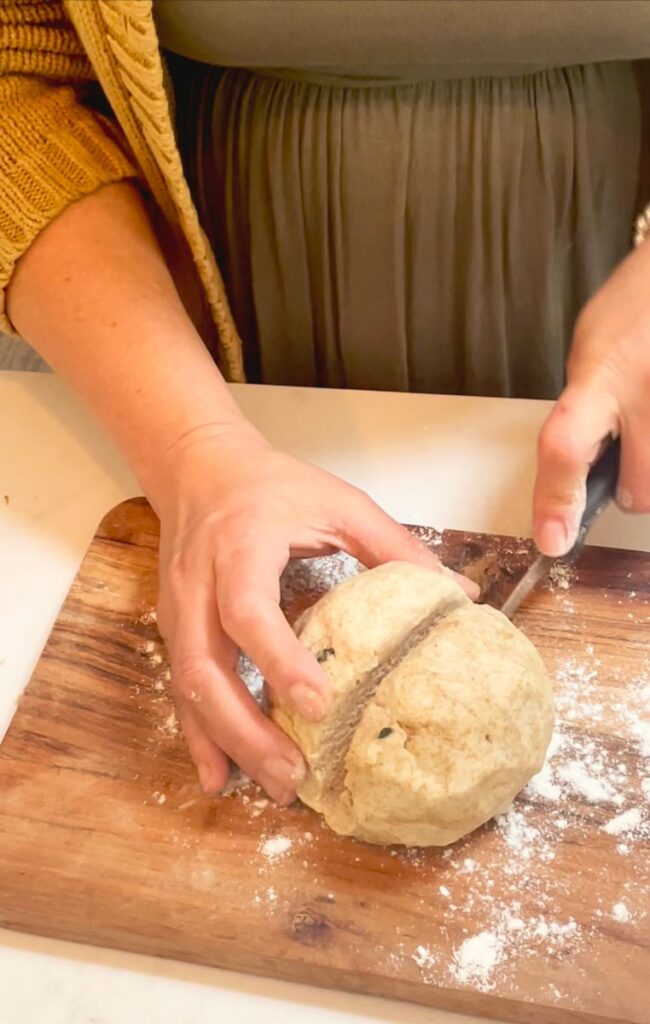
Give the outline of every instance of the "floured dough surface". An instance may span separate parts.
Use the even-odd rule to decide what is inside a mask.
[[[270,712],[301,748],[311,771],[298,793],[303,801],[320,812],[335,831],[374,843],[442,846],[460,838],[509,806],[514,796],[542,766],[553,728],[552,688],[539,655],[529,640],[497,610],[472,604],[453,579],[407,563],[391,563],[349,579],[325,595],[296,623],[296,632],[307,648],[317,657],[330,680],[334,696],[332,709],[323,723],[309,724],[276,699]]]

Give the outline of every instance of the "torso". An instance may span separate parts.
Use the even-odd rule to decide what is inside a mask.
[[[564,361],[577,311],[627,250],[637,201],[641,114],[632,60],[650,55],[650,2],[429,3],[416,0],[246,0],[155,0],[155,14],[162,45],[193,60],[176,73],[182,84],[179,114],[188,173],[204,226],[219,258],[246,353],[249,377],[270,382],[552,397],[562,385]]]
[[[156,23],[162,47],[213,66],[300,72],[306,75],[341,76],[394,81],[399,78],[463,78],[490,75],[513,76],[546,69],[621,60],[650,59],[650,3],[629,0],[529,0],[345,0],[189,0],[153,0]]]

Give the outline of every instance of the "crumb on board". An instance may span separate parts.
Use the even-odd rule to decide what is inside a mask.
[[[625,923],[630,921],[632,916],[628,907],[623,901],[619,901],[612,907],[612,916],[616,922]]]
[[[258,847],[258,852],[262,854],[268,861],[274,862],[289,852],[293,846],[293,842],[290,837],[282,835],[275,835],[261,841]]]
[[[158,727],[158,731],[169,737],[174,737],[178,735],[179,731],[179,723],[175,711],[172,709],[162,723]]]
[[[418,967],[423,968],[427,968],[433,966],[436,962],[437,958],[430,948],[419,944],[411,957]]]
[[[575,573],[572,567],[568,564],[558,561],[551,568],[548,573],[548,583],[552,589],[568,590],[575,579]]]

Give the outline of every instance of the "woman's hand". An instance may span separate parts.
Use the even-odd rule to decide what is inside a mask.
[[[343,549],[369,567],[391,560],[405,560],[442,570],[437,558],[405,529],[383,512],[367,495],[331,475],[274,450],[244,423],[213,436],[195,436],[172,459],[168,495],[157,502],[161,518],[160,587],[158,621],[170,653],[173,689],[178,715],[204,791],[217,793],[228,779],[229,757],[280,803],[290,803],[304,772],[303,758],[288,737],[262,713],[235,671],[240,647],[255,662],[269,685],[309,719],[317,720],[325,713],[330,697],[326,678],[313,656],[300,644],[281,611],[279,578],[289,558],[317,555]]]
[[[622,509],[633,512],[650,512],[650,241],[646,241],[628,256],[586,306],[579,318],[568,363],[567,385],[541,431],[539,439],[538,470],[534,499],[534,536],[541,552],[554,556],[565,554],[574,543],[585,502],[585,481],[591,463],[597,458],[602,441],[610,434],[622,436],[622,458],[617,500]]]

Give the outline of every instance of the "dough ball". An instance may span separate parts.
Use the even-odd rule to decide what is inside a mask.
[[[322,813],[333,831],[373,843],[436,846],[452,843],[504,810],[529,779],[541,769],[552,732],[553,703],[551,686],[540,656],[530,641],[497,610],[472,604],[452,578],[406,563],[391,563],[362,573],[334,588],[301,617],[294,628],[302,643],[315,655],[329,679],[335,699],[325,721],[310,724],[276,698],[272,698],[271,714],[303,751],[310,772],[297,793],[305,803]]]

